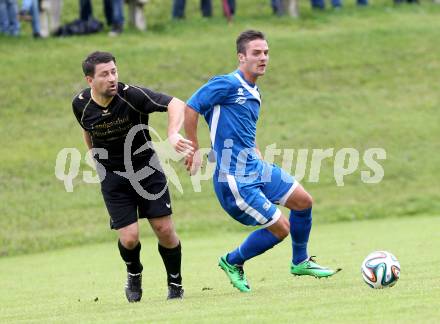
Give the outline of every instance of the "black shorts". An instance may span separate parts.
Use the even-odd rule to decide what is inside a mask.
[[[110,218],[110,225],[111,229],[119,229],[134,223],[140,218],[146,218],[148,219],[171,215],[172,213],[170,196],[165,175],[155,169],[155,172],[139,182],[139,187],[134,187],[128,179],[112,171],[107,171],[105,178],[101,183],[101,190]]]

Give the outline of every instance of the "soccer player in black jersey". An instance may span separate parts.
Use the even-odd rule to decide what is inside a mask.
[[[88,148],[92,149],[101,183],[101,189],[106,206],[110,216],[110,227],[118,231],[119,236],[118,245],[121,256],[127,267],[127,282],[125,288],[126,296],[129,302],[139,302],[142,296],[142,273],[143,267],[140,261],[141,244],[139,240],[139,229],[138,218],[147,218],[158,239],[158,249],[164,263],[167,274],[168,292],[168,299],[183,298],[181,267],[181,245],[171,218],[171,203],[167,185],[167,181],[154,150],[150,144],[151,138],[147,126],[137,127],[148,124],[149,114],[153,112],[168,112],[168,139],[176,151],[185,155],[192,154],[191,142],[185,139],[178,133],[183,123],[185,105],[181,100],[142,87],[119,83],[115,57],[109,52],[93,52],[82,62],[83,72],[90,87],[82,91],[72,101],[73,111],[83,130],[84,140]],[[131,145],[124,149],[124,144],[128,138]],[[138,183],[133,187],[133,181]]]

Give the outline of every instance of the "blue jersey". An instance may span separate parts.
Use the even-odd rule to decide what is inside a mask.
[[[269,226],[279,219],[281,212],[274,204],[285,205],[287,200],[298,184],[294,178],[275,165],[270,165],[260,159],[256,151],[256,125],[259,115],[261,100],[257,86],[249,83],[245,80],[241,71],[237,70],[229,74],[215,77],[210,80],[204,85],[188,100],[187,104],[199,113],[203,115],[209,126],[212,147],[215,154],[217,176],[214,176],[213,182],[215,191],[221,205],[228,214],[241,223],[247,225],[258,225]]]
[[[262,173],[263,164],[256,152],[256,125],[259,115],[261,99],[257,86],[246,81],[241,71],[237,70],[229,74],[214,77],[194,93],[187,103],[194,110],[203,115],[209,126],[212,149],[215,153],[216,163],[216,170],[225,173],[240,176],[253,176]]]

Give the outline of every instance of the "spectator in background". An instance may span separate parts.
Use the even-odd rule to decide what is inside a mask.
[[[278,16],[282,16],[287,13],[289,16],[294,17],[299,17],[299,8],[298,4],[299,0],[271,0],[271,4],[273,11],[274,14]]]
[[[31,17],[31,21],[33,36],[35,38],[41,38],[42,36],[40,30],[40,20],[39,1],[37,0],[23,0],[22,7],[21,11],[20,9],[20,17],[26,20],[26,17],[30,16]]]
[[[230,22],[231,22],[236,10],[236,4],[235,0],[222,0],[223,12],[229,23]]]
[[[419,4],[419,1],[417,0],[394,0],[394,3],[397,4],[406,3],[404,2],[409,3],[414,3]]]
[[[125,20],[124,15],[124,0],[104,0],[104,7],[105,13],[108,9],[111,13],[111,17],[107,18],[107,23],[112,26],[108,36],[117,36],[123,32],[124,24]],[[146,30],[146,21],[144,13],[144,6],[149,0],[126,0],[129,7],[129,23],[139,30],[144,31]],[[106,7],[106,2],[107,4],[107,10]]]
[[[321,10],[325,9],[325,1],[323,0],[311,0],[311,3],[312,9],[321,9]],[[331,0],[332,6],[334,8],[340,8],[342,5],[341,0]]]
[[[112,8],[112,19],[111,17],[112,22],[111,26],[112,26],[110,33],[109,31],[109,36],[117,36],[123,32],[124,18],[124,10],[123,3],[124,5],[124,0],[112,0],[111,4]]]
[[[123,32],[125,18],[124,17],[124,0],[103,0],[103,6],[105,18],[108,26],[112,26],[108,36],[117,36]],[[144,5],[149,1],[147,0],[128,0],[129,8],[129,17],[133,25],[140,30],[146,30],[146,22],[143,10]],[[87,21],[93,18],[93,12],[91,0],[80,0],[80,19],[83,21]]]
[[[223,0],[224,3],[228,3],[227,4],[229,7],[231,15],[234,15],[236,11],[236,1],[234,0]]]
[[[186,0],[174,0],[173,2],[172,15],[173,19],[181,19],[185,18],[185,12]],[[203,17],[211,17],[212,15],[212,0],[200,0],[200,7],[202,14]]]
[[[147,0],[127,0],[129,12],[129,20],[130,24],[134,26],[136,28],[141,31],[145,31],[147,29],[147,25],[145,16],[144,11],[144,5],[149,1]]]
[[[103,0],[103,7],[105,19],[108,26],[112,26],[113,22],[113,10],[112,1],[114,0]]]
[[[323,0],[311,0],[312,9],[321,9],[321,10],[325,9],[325,1]],[[331,0],[332,6],[334,8],[341,8],[342,6],[342,1],[340,0]],[[368,5],[368,0],[357,0],[357,5],[362,6],[364,6]]]
[[[47,37],[52,34],[60,27],[60,23],[62,4],[62,0],[41,0],[40,7],[40,32],[43,37]]]
[[[93,18],[93,9],[92,5],[91,0],[79,0],[79,7],[80,11],[79,16],[80,16],[80,20],[85,21],[87,21]],[[113,0],[103,0],[103,5],[104,13],[108,27],[113,25]]]
[[[0,34],[4,34],[12,36],[19,36],[20,27],[19,22],[17,16],[18,12],[18,8],[16,0],[0,0]]]
[[[279,16],[283,15],[284,14],[284,10],[282,0],[271,0],[271,4],[273,11],[273,13]]]
[[[89,19],[93,17],[93,10],[91,0],[80,0],[79,3],[79,14],[80,20],[84,21],[88,21]]]

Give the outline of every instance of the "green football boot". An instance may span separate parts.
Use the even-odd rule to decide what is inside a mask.
[[[220,268],[224,271],[230,280],[231,284],[238,289],[243,292],[250,292],[251,290],[246,278],[244,271],[242,266],[232,265],[228,263],[226,259],[227,255],[226,253],[225,255],[219,258],[219,262],[218,264]]]
[[[333,270],[325,267],[323,267],[316,263],[312,256],[297,265],[291,264],[291,274],[298,276],[305,275],[314,276],[312,277],[319,278],[329,277],[331,276],[342,270],[342,269]]]

